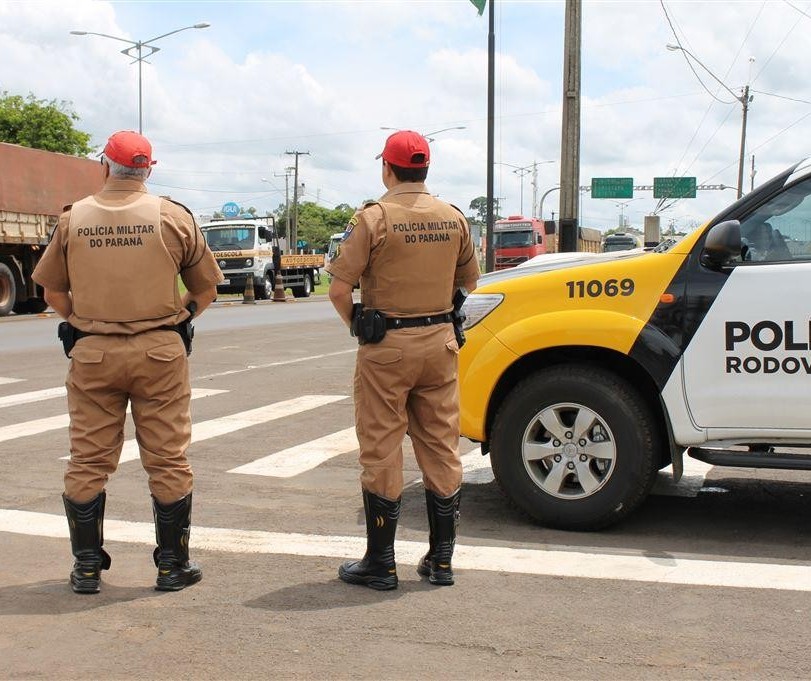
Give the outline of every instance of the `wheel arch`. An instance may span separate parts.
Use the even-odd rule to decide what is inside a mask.
[[[654,379],[641,364],[623,353],[608,348],[580,346],[561,346],[534,351],[518,358],[500,377],[493,390],[487,408],[485,426],[486,441],[484,448],[488,449],[494,420],[499,407],[514,387],[530,374],[559,365],[567,365],[593,366],[612,373],[624,379],[638,390],[650,407],[656,423],[661,443],[661,450],[667,459],[660,462],[660,468],[668,465],[675,454],[671,425],[665,409],[663,401]]]

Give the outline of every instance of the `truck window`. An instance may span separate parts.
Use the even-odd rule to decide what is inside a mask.
[[[613,252],[625,250],[631,250],[639,247],[638,239],[631,235],[612,234],[605,237],[603,245],[603,252]]]
[[[251,249],[254,244],[254,227],[224,227],[222,228],[210,228],[205,230],[206,241],[212,251]]]
[[[532,231],[507,231],[503,232],[494,232],[494,248],[506,248],[525,247],[533,245],[534,241]]]

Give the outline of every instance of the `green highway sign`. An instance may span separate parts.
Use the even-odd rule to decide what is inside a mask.
[[[633,178],[591,178],[591,198],[602,199],[627,198],[633,198]]]
[[[653,187],[653,198],[696,198],[696,177],[655,177]]]

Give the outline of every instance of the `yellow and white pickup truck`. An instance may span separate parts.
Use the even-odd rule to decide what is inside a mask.
[[[201,225],[201,229],[226,279],[217,286],[218,293],[241,293],[245,291],[247,278],[252,277],[255,296],[258,300],[272,297],[277,269],[274,265],[274,248],[279,248],[273,225],[257,223],[254,219],[219,220]],[[278,265],[283,287],[291,289],[294,297],[310,297],[315,285],[320,283],[320,268],[324,267],[324,254],[280,254]]]
[[[798,163],[745,196],[687,237],[650,251],[540,256],[525,266],[485,275],[465,303],[467,343],[460,353],[461,433],[489,451],[495,479],[511,502],[542,525],[566,529],[593,530],[620,521],[646,498],[658,471],[672,463],[675,478],[681,475],[683,453],[712,465],[811,470],[811,402],[811,159]]]

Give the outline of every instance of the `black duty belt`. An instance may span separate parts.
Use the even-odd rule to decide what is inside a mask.
[[[420,317],[398,318],[386,317],[386,330],[392,330],[407,328],[429,326],[438,324],[451,323],[453,320],[451,312],[442,314]]]
[[[78,340],[85,337],[96,335],[138,335],[136,334],[102,334],[87,332],[77,329],[75,329],[75,339]],[[138,333],[144,333],[148,331],[161,330],[168,330],[180,333],[179,325],[163,325],[163,326],[147,329]]]

